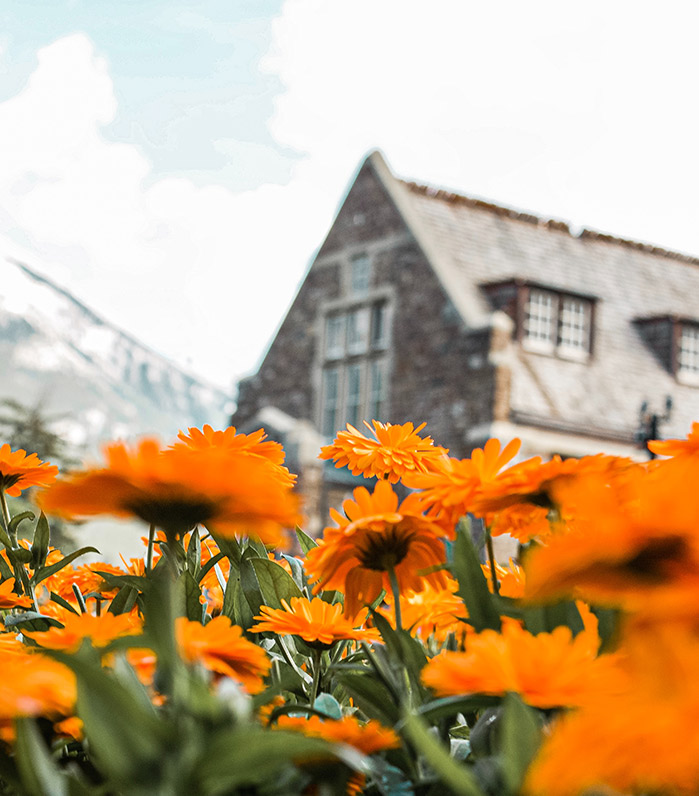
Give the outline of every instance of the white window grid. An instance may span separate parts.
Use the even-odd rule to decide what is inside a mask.
[[[370,321],[370,311],[369,307],[362,307],[348,313],[347,318],[347,353],[351,355],[362,354],[366,352],[368,346]]]
[[[339,380],[340,372],[338,368],[326,369],[323,374],[322,397],[321,424],[322,435],[330,437],[334,436],[338,430],[339,416]]]
[[[582,299],[565,296],[561,298],[559,316],[559,324],[558,328],[559,338],[558,343],[560,348],[573,352],[581,352],[586,353],[589,349],[590,319],[589,302]]]
[[[678,372],[684,376],[688,376],[699,378],[699,326],[683,325],[680,332],[678,351]]]
[[[345,410],[346,420],[356,428],[360,423],[363,418],[361,417],[363,400],[362,391],[362,373],[363,369],[360,364],[352,364],[347,367]]]
[[[554,294],[547,291],[535,289],[530,289],[525,308],[524,327],[524,338],[530,346],[547,350],[553,350],[555,344],[554,333],[555,310],[554,301]]]
[[[387,402],[386,362],[382,360],[362,360],[357,362],[326,368],[323,373],[320,417],[322,435],[327,438],[333,438],[339,430],[344,429],[347,422],[360,429],[363,420],[384,419]]]

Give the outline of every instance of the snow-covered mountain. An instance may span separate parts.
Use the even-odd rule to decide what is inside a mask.
[[[207,385],[101,318],[67,291],[14,258],[2,257],[0,261],[0,399],[13,398],[28,406],[40,403],[46,414],[63,416],[56,428],[66,439],[87,452],[94,452],[101,441],[154,433],[169,442],[181,428],[209,423],[215,426],[223,425],[230,410],[230,398],[217,388]]]

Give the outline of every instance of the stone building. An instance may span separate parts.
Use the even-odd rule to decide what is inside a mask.
[[[342,472],[316,461],[317,449],[348,422],[361,427],[362,419],[427,422],[426,432],[460,458],[490,437],[523,439],[522,454],[578,456],[602,451],[622,455],[642,455],[638,441],[642,405],[647,407],[645,421],[663,413],[668,395],[672,398],[672,413],[662,427],[663,436],[685,435],[699,411],[699,259],[587,230],[575,234],[566,224],[399,179],[390,170],[380,152],[373,152],[363,162],[326,238],[257,373],[239,384],[238,406],[232,422],[243,430],[263,425],[284,438],[294,466],[301,472],[312,527],[351,485]]]

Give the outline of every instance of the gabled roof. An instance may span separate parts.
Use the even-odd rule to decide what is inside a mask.
[[[640,335],[634,320],[652,316],[699,317],[699,258],[587,230],[575,235],[566,223],[395,178],[379,151],[368,158],[469,328],[491,323],[494,315],[481,285],[517,278],[558,289],[596,297],[594,354],[586,364],[523,351],[519,346],[512,347],[512,414],[534,422],[537,417],[549,418],[581,428],[596,427],[630,434],[635,428],[641,403],[646,399],[661,412],[666,394],[675,396],[673,419],[664,432],[684,435],[699,416],[699,388],[678,384],[674,376],[661,366]]]

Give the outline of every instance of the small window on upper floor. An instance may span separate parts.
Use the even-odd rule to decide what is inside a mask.
[[[341,314],[327,316],[325,327],[325,355],[326,359],[335,359],[342,358],[345,353],[346,316]]]
[[[679,333],[677,343],[677,376],[683,381],[699,384],[699,325],[688,323],[681,323],[679,327]]]
[[[369,307],[362,307],[349,312],[347,316],[347,353],[351,355],[362,354],[366,352],[368,346],[370,321],[370,311]]]
[[[556,354],[564,358],[585,359],[589,355],[591,344],[592,300],[585,298],[529,286],[524,303],[522,326],[522,342],[527,349],[538,352]]]
[[[369,256],[365,254],[355,256],[351,259],[350,282],[351,293],[355,296],[363,296],[368,293],[370,284],[371,268],[371,264]]]

